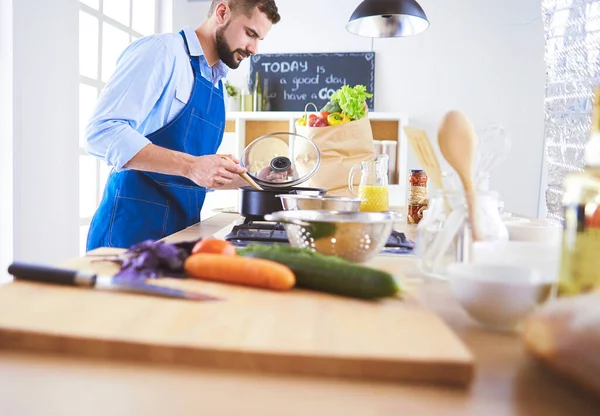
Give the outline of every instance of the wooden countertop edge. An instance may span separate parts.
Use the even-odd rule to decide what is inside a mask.
[[[444,369],[444,376],[440,378],[439,373],[428,374],[426,363],[421,363],[417,360],[411,361],[390,362],[385,360],[372,359],[366,360],[360,356],[362,364],[343,368],[340,363],[355,360],[360,357],[346,356],[307,356],[283,353],[277,354],[252,351],[235,351],[195,348],[184,346],[168,347],[147,343],[118,340],[100,340],[94,338],[78,337],[70,339],[56,334],[1,328],[0,333],[0,349],[8,351],[24,351],[48,355],[55,354],[77,357],[108,359],[112,361],[156,363],[163,365],[180,365],[203,368],[271,373],[275,374],[324,376],[334,378],[342,378],[399,382],[419,382],[468,388],[474,379],[474,363],[467,359],[463,361],[443,361],[439,363]],[[311,361],[311,371],[305,371],[307,359]]]

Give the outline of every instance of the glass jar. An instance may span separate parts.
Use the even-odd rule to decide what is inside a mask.
[[[468,262],[470,257],[471,231],[468,219],[466,199],[464,191],[435,191],[430,198],[427,214],[417,226],[416,249],[419,269],[425,274],[433,277],[444,278],[445,269],[449,264],[457,262]],[[494,192],[488,192],[478,191],[475,196],[476,206],[476,217],[481,241],[508,241],[508,230],[503,222],[498,209],[498,194]]]
[[[428,201],[427,184],[428,178],[426,174],[423,170],[412,170],[409,179],[409,191],[407,207],[407,224],[417,224],[423,219],[423,211],[428,208]]]

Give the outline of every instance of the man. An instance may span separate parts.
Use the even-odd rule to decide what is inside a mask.
[[[86,151],[106,161],[112,168],[101,203],[92,220],[87,241],[87,250],[103,246],[127,248],[144,239],[158,239],[187,227],[199,221],[207,189],[233,189],[245,183],[237,174],[246,172],[235,158],[231,161],[215,154],[222,140],[225,124],[225,114],[223,81],[229,68],[236,69],[242,60],[258,52],[258,43],[280,19],[275,0],[212,0],[208,16],[196,30],[186,27],[178,34],[164,34],[147,36],[131,44],[120,57],[115,72],[103,90],[92,118],[86,129]]]

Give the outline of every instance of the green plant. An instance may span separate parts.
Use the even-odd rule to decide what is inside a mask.
[[[228,96],[235,98],[237,97],[239,92],[237,88],[238,87],[236,87],[228,81],[226,81],[225,86]]]

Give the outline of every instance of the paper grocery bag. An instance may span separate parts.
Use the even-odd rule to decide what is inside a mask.
[[[327,189],[327,194],[337,196],[353,196],[348,189],[348,176],[352,167],[375,156],[373,135],[368,115],[363,118],[340,125],[324,127],[312,127],[296,125],[296,132],[312,141],[319,149],[321,156],[321,164],[314,176],[301,186],[315,187]],[[358,181],[360,175],[356,174],[355,181]]]

